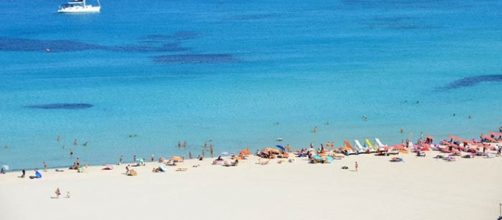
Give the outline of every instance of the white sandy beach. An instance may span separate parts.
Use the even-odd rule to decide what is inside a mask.
[[[350,156],[330,164],[308,164],[303,158],[291,163],[276,164],[277,159],[266,165],[256,165],[256,157],[243,161],[236,167],[212,166],[209,159],[200,162],[193,159],[177,166],[189,168],[186,172],[176,172],[174,166],[166,173],[152,173],[152,169],[158,163],[149,163],[145,166],[135,168],[140,175],[133,177],[124,175],[125,165],[117,166],[111,171],[104,171],[99,167],[90,167],[83,173],[67,170],[61,174],[52,169],[47,172],[42,172],[43,178],[35,180],[17,178],[20,172],[9,173],[0,177],[0,220],[62,219],[83,220],[96,219],[322,219],[470,219],[497,219],[499,212],[499,204],[502,200],[502,157],[487,159],[483,158],[463,159],[453,162],[433,159],[434,151],[425,158],[417,158],[413,155],[401,155],[405,161],[401,163],[389,163],[390,157],[379,157],[371,155]],[[50,199],[58,186],[64,194],[70,190],[71,198]],[[359,164],[359,172],[352,171],[356,160]],[[349,166],[350,170],[339,169],[344,165]],[[193,169],[192,164],[201,164]],[[28,171],[26,175],[32,175],[33,171]]]

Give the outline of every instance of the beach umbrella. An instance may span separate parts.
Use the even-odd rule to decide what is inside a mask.
[[[177,162],[182,162],[183,160],[183,158],[179,156],[175,156],[171,157],[171,160]]]
[[[276,147],[280,149],[280,150],[285,152],[287,150],[281,145],[276,145]]]

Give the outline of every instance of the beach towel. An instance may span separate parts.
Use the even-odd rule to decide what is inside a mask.
[[[327,163],[332,163],[334,159],[333,157],[329,156],[327,156],[326,159]]]

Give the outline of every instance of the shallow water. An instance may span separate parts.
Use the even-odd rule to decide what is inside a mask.
[[[136,154],[140,157],[193,153],[200,154],[203,142],[214,143],[217,152],[274,145],[279,137],[296,147],[331,141],[340,146],[344,139],[360,139],[376,137],[389,144],[430,134],[439,139],[453,133],[470,139],[502,125],[501,75],[502,35],[501,1],[467,1],[393,0],[371,1],[160,1],[103,1],[101,14],[71,15],[57,14],[54,1],[0,1],[0,65],[0,148],[0,162],[15,168],[39,168],[44,160],[51,166],[67,165],[78,156],[83,161],[95,164],[116,161],[122,154],[126,160]],[[40,105],[87,103],[91,108],[25,108]],[[188,149],[180,150],[175,146],[182,140],[187,140]]]

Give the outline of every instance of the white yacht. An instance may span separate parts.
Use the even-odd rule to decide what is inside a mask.
[[[101,8],[99,0],[97,2],[98,6],[89,5],[91,4],[86,4],[86,0],[72,0],[67,3],[60,6],[58,10],[59,13],[99,13]]]

